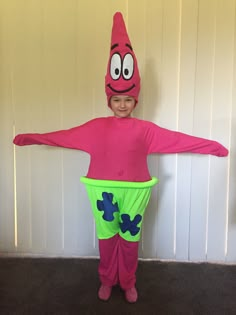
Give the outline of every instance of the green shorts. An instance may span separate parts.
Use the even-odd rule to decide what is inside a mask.
[[[151,188],[159,181],[154,176],[150,181],[142,182],[113,181],[109,180],[98,180],[85,177],[81,177],[81,181],[85,184],[89,199],[91,204],[96,225],[96,230],[98,239],[107,239],[112,237],[117,234],[126,240],[135,242],[140,240],[141,226],[145,210],[149,201],[151,193]]]

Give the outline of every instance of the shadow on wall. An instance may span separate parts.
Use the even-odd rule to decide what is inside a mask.
[[[231,143],[229,148],[230,154],[230,172],[229,176],[230,176],[229,196],[229,225],[231,226],[235,226],[236,224],[236,193],[235,195],[236,187],[236,162],[235,164],[236,158],[236,144],[231,141]],[[232,138],[235,133],[236,129],[236,122],[232,121],[231,131],[232,135]]]
[[[159,183],[153,188],[149,204],[146,210],[143,229],[142,238],[144,246],[140,247],[140,256],[144,257],[153,258],[159,257],[158,256],[156,245],[157,231],[158,209],[158,205],[160,202],[161,195],[159,193],[161,184],[161,190],[163,191],[165,184],[170,178],[170,174],[162,171],[160,179],[159,174],[159,170],[162,168],[161,161],[158,154],[153,154],[148,157],[148,165],[151,176],[155,176],[159,179]],[[157,124],[160,105],[160,83],[158,77],[158,70],[156,67],[156,62],[154,59],[148,58],[145,64],[143,73],[141,75],[141,91],[139,99],[139,103],[134,113],[134,117],[150,121]],[[148,243],[145,241],[148,240]]]
[[[144,67],[144,71],[142,71],[141,76],[141,90],[139,98],[139,103],[134,113],[135,117],[154,122],[156,116],[158,112],[158,106],[160,103],[160,91],[159,87],[160,85],[158,79],[158,73],[156,69],[156,60],[148,58],[146,62]]]

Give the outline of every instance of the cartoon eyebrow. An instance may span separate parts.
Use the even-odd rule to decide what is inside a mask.
[[[116,43],[115,45],[114,43],[111,47],[111,51],[112,50],[120,45]]]
[[[120,45],[117,43],[115,45],[114,43],[111,47],[111,51],[112,50]],[[124,45],[127,46],[132,52],[133,50],[132,46],[127,43],[127,44]]]
[[[133,50],[133,49],[131,45],[127,44],[126,45],[132,52]]]

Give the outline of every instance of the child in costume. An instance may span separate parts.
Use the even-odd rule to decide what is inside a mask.
[[[114,16],[111,40],[110,56],[105,79],[105,88],[108,104],[115,116],[98,118],[89,121],[82,125],[70,129],[41,134],[35,133],[17,135],[14,140],[15,145],[22,145],[42,144],[86,151],[90,156],[90,163],[87,175],[80,180],[86,185],[94,216],[99,243],[100,261],[98,270],[101,283],[98,293],[99,298],[105,301],[110,298],[113,286],[119,284],[125,293],[125,297],[128,302],[133,303],[137,301],[138,295],[135,285],[136,281],[136,272],[138,261],[138,247],[144,213],[150,197],[152,186],[157,183],[157,179],[150,176],[147,163],[147,155],[154,153],[176,153],[187,152],[203,154],[210,154],[222,157],[228,155],[228,150],[217,142],[162,128],[153,123],[131,117],[132,112],[137,103],[140,90],[140,77],[136,58],[131,45],[121,13],[117,12]]]

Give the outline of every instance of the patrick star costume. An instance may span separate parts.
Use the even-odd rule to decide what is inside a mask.
[[[99,243],[100,261],[98,270],[102,288],[109,288],[108,291],[100,292],[99,298],[107,300],[110,296],[112,286],[119,284],[126,293],[135,288],[138,259],[138,246],[144,214],[150,197],[152,186],[157,183],[157,179],[151,176],[148,169],[147,156],[154,153],[164,154],[188,152],[199,154],[209,154],[221,157],[228,155],[228,150],[218,142],[193,136],[163,128],[151,122],[130,117],[122,118],[111,116],[93,119],[79,126],[66,130],[61,130],[42,134],[36,133],[18,134],[14,140],[14,144],[21,146],[33,144],[55,146],[85,151],[90,155],[90,163],[87,175],[81,178],[86,187],[94,216]],[[126,95],[134,97],[137,105],[140,88],[140,78],[137,61],[121,13],[117,11],[113,18],[110,53],[105,80],[105,90],[109,107],[111,97],[115,95]],[[130,302],[134,302],[138,299],[136,289],[131,296],[126,295],[126,299]]]

